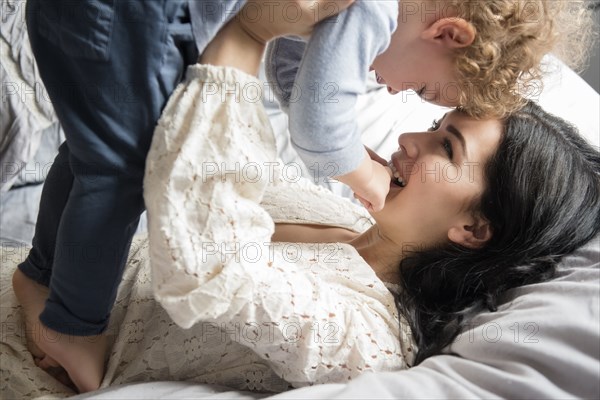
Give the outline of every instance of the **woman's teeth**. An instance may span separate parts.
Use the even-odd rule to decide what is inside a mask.
[[[393,173],[394,178],[396,178],[395,181],[395,183],[401,187],[405,187],[406,185],[404,181],[399,172],[395,167],[392,161],[388,162],[388,165],[391,169]]]

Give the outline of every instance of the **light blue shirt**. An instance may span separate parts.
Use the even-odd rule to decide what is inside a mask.
[[[356,104],[359,95],[365,92],[369,68],[375,58],[389,47],[392,33],[396,30],[399,10],[398,0],[359,0],[350,7],[334,17],[324,20],[315,27],[311,36],[306,42],[293,38],[279,38],[269,45],[265,64],[268,79],[281,106],[289,114],[289,127],[292,143],[305,164],[322,179],[345,174],[357,169],[363,159],[365,153],[356,119]],[[196,42],[201,52],[223,24],[236,14],[245,2],[244,0],[221,1],[209,0],[190,0],[190,9]]]

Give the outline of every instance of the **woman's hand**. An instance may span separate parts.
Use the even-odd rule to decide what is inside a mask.
[[[253,38],[263,44],[277,37],[286,35],[309,36],[314,25],[324,19],[334,16],[352,4],[355,0],[281,0],[277,1],[267,0],[248,0],[238,15],[240,26]]]
[[[249,0],[235,18],[228,22],[208,45],[199,59],[201,64],[235,67],[249,74],[257,75],[264,51],[266,42],[279,36],[288,35],[304,35],[309,34],[316,23],[328,17],[335,15],[352,4],[355,0]]]

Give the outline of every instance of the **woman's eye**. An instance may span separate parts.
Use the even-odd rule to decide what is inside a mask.
[[[444,138],[442,142],[442,146],[444,150],[451,161],[453,158],[453,150],[451,141],[448,138]],[[440,120],[436,120],[434,119],[431,126],[427,131],[432,132],[436,131],[440,128],[441,124]]]
[[[445,150],[450,160],[454,159],[453,158],[453,152],[452,145],[451,141],[447,138],[444,138],[443,143],[444,150]]]
[[[439,120],[433,120],[432,124],[428,130],[429,131],[435,131],[440,128],[440,124]]]

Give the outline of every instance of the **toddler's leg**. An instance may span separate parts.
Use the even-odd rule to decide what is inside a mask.
[[[67,143],[65,141],[59,148],[58,153],[48,173],[43,187],[37,221],[31,250],[28,257],[18,268],[28,277],[47,287],[50,281],[58,226],[73,183],[73,176],[69,163],[70,154]]]
[[[52,272],[52,267],[58,227],[73,181],[73,177],[69,164],[69,151],[66,142],[59,147],[59,151],[47,175],[42,192],[39,211],[33,241],[33,246],[26,260],[19,267],[13,278],[13,286],[23,308],[27,322],[26,335],[29,349],[37,359],[43,358],[44,353],[35,343],[37,338],[41,333],[41,327],[38,320],[39,315],[43,309],[44,302],[48,296],[48,287]]]
[[[33,338],[40,351],[47,355],[45,366],[56,363],[64,367],[81,392],[97,388],[102,378],[107,339],[101,334],[106,328],[133,234],[143,210],[142,185],[145,160],[156,122],[168,97],[180,79],[186,63],[195,62],[196,54],[186,58],[182,51],[194,46],[190,26],[181,19],[184,2],[159,0],[129,2],[112,0],[88,2],[29,0],[27,16],[30,39],[40,72],[66,135],[68,147],[64,144],[56,161],[63,161],[52,168],[57,177],[47,181],[38,219],[33,249],[15,276],[15,291],[27,314],[26,321],[35,321],[38,315],[44,330]],[[49,285],[48,299],[44,305],[44,289],[34,281]]]

